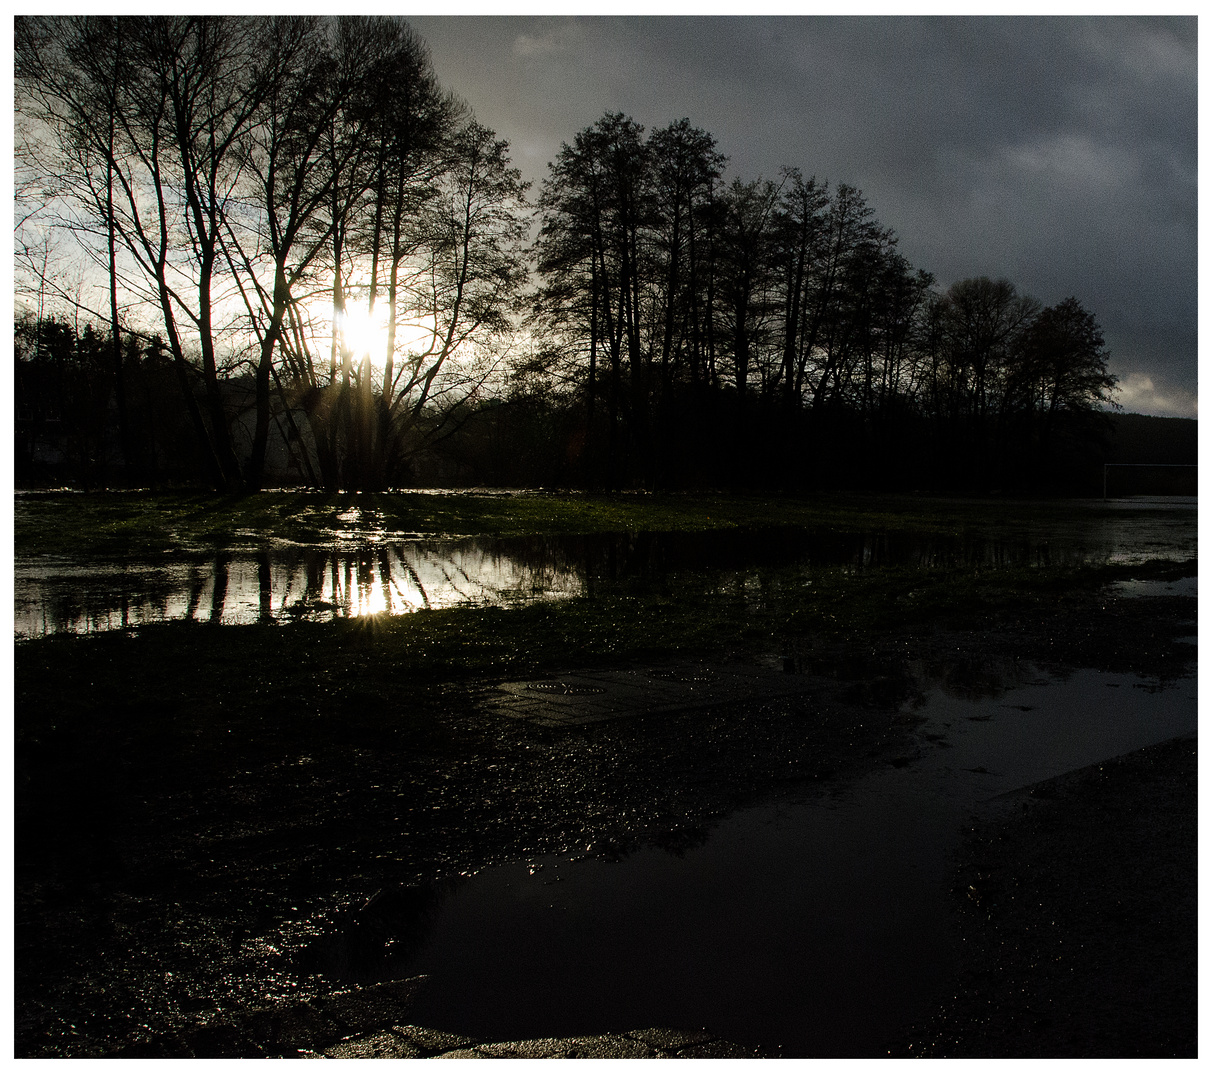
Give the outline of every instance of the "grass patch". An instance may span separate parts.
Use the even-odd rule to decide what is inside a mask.
[[[1071,523],[1110,517],[1123,512],[1095,501],[971,499],[911,496],[837,495],[806,497],[675,494],[565,495],[539,492],[330,494],[311,492],[271,492],[241,497],[193,493],[100,492],[18,494],[15,504],[15,554],[19,557],[59,557],[73,559],[170,556],[205,550],[253,547],[276,540],[303,543],[328,543],[339,537],[371,537],[384,532],[417,536],[570,534],[583,535],[610,532],[685,532],[792,527],[821,532],[907,531],[952,536],[975,530],[1042,530],[1057,522]]]

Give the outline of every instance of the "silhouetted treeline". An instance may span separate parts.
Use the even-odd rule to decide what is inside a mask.
[[[1197,421],[1188,419],[1154,417],[1135,414],[1124,414],[1117,417],[1107,447],[1107,460],[1112,462],[1193,465],[1198,464],[1198,446]]]
[[[37,441],[72,412],[71,438],[56,445],[80,483],[149,482],[186,475],[224,490],[254,490],[266,483],[302,483],[332,489],[461,482],[595,487],[924,487],[974,490],[1081,487],[1106,458],[1114,381],[1098,320],[1074,297],[1046,307],[1003,279],[975,278],[938,289],[931,274],[910,265],[859,189],[785,168],[777,178],[730,178],[713,136],[684,119],[652,131],[613,111],[563,144],[537,194],[537,235],[527,247],[525,189],[506,146],[436,81],[425,45],[399,18],[20,17],[15,25],[19,129],[28,120],[54,139],[19,138],[19,201],[51,197],[76,238],[108,272],[108,309],[68,342],[65,323],[36,318],[19,326],[19,368],[30,385],[18,456],[22,475],[38,472]],[[21,248],[41,312],[52,294],[48,244]],[[58,363],[56,408],[31,404],[51,370]],[[171,416],[172,438],[155,425]]]
[[[1188,419],[1155,417],[1126,414],[1116,417],[1106,450],[1106,462],[1112,463],[1105,476],[1107,494],[1113,496],[1148,495],[1172,495],[1195,496],[1198,492],[1198,448],[1197,421]],[[1129,468],[1115,468],[1126,464]]]
[[[846,184],[830,185],[787,168],[779,180],[722,181],[724,162],[711,135],[682,120],[647,136],[632,119],[612,112],[563,146],[542,189],[537,262],[544,279],[534,299],[535,322],[545,333],[536,368],[583,418],[570,445],[582,482],[609,486],[707,483],[809,486],[855,483],[897,486],[925,483],[980,488],[1032,485],[1054,481],[1058,460],[1096,439],[1115,384],[1098,322],[1075,298],[1047,308],[1003,280],[972,279],[938,293],[929,274],[911,267],[858,190]]]
[[[15,337],[14,410],[16,425],[15,478],[19,486],[195,485],[205,482],[205,462],[200,461],[176,367],[158,341],[122,340],[122,369],[130,406],[129,451],[136,470],[124,469],[116,400],[112,342],[88,325],[78,332],[66,321],[24,319],[17,322]],[[584,464],[584,414],[575,402],[563,403],[547,394],[519,388],[512,397],[488,402],[454,419],[459,432],[416,462],[415,483],[423,485],[575,486]],[[747,434],[755,468],[746,486],[758,489],[808,490],[851,487],[955,489],[935,458],[927,420],[909,415],[903,418],[904,441],[898,454],[885,457],[854,452],[867,445],[860,415],[833,409],[816,418],[805,411],[798,433],[781,427],[778,403],[753,401]],[[1071,431],[1065,417],[1055,431],[1046,475],[1016,488],[1095,495],[1101,491],[1103,462],[1189,464],[1197,463],[1197,421],[1130,414],[1099,414],[1094,435],[1083,425]],[[733,421],[734,395],[726,388],[688,397],[682,440],[674,444],[674,465],[688,487],[719,486],[732,462],[730,444],[715,435]],[[1112,475],[1112,494],[1192,493],[1195,472],[1154,470]],[[226,403],[235,418],[235,446],[246,449],[255,419],[255,391],[247,376],[235,376],[222,382]],[[278,484],[306,482],[288,426],[277,422],[268,444],[268,475]],[[807,424],[819,421],[817,442]]]
[[[19,486],[78,486],[90,489],[132,482],[127,462],[135,463],[137,481],[146,485],[199,483],[206,475],[196,453],[176,368],[157,341],[144,344],[131,335],[121,341],[119,369],[115,370],[113,340],[87,324],[80,332],[64,320],[23,318],[16,324],[14,357],[15,479]],[[125,427],[119,421],[117,401],[118,370],[123,380],[128,413]]]

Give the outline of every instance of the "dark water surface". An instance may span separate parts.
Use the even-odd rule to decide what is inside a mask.
[[[957,958],[951,937],[953,861],[964,823],[979,803],[1053,776],[1196,729],[1196,682],[1192,677],[1159,684],[1087,670],[1055,682],[1026,667],[995,672],[995,692],[981,696],[934,685],[920,710],[920,756],[898,768],[887,765],[851,786],[737,813],[718,825],[701,846],[679,854],[647,847],[615,863],[569,851],[535,863],[499,866],[462,879],[380,895],[363,917],[377,945],[342,935],[321,944],[328,974],[356,982],[428,974],[414,1021],[490,1041],[659,1027],[700,1028],[772,1054],[812,1057],[877,1055],[945,991]]]
[[[393,539],[368,521],[364,529],[355,521],[330,544],[313,546],[273,543],[150,562],[90,562],[22,557],[15,560],[15,634],[19,638],[133,627],[164,620],[235,623],[323,620],[472,604],[506,606],[593,594],[597,588],[658,583],[669,575],[691,573],[713,575],[719,588],[744,587],[747,576],[764,570],[807,571],[824,567],[872,567],[1039,566],[1158,558],[1187,559],[1195,556],[1197,515],[1194,500],[1157,505],[1122,500],[1102,517],[990,523],[989,528],[949,535],[902,530],[873,533],[814,533],[799,529],[725,530],[696,533],[622,533],[581,536],[484,537],[442,540]]]

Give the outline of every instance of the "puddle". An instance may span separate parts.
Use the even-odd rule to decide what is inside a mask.
[[[808,574],[820,567],[995,567],[1069,565],[1090,561],[1134,562],[1147,558],[1194,558],[1196,514],[1192,508],[1125,512],[1109,520],[1050,522],[1045,533],[1020,523],[991,523],[987,532],[931,535],[895,530],[870,534],[810,533],[797,529],[727,530],[699,533],[648,533],[443,540],[391,539],[368,514],[359,516],[357,533],[323,546],[273,544],[241,551],[223,551],[152,563],[88,563],[20,558],[14,564],[15,636],[20,639],[59,633],[88,633],[175,619],[230,623],[324,620],[472,604],[502,606],[587,595],[604,586],[646,587],[681,572],[714,575],[721,589],[737,590],[761,603],[760,571],[777,570]]]
[[[15,580],[15,632],[19,639],[56,633],[86,633],[178,619],[234,624],[395,614],[467,604],[509,605],[541,597],[552,599],[582,594],[583,576],[558,562],[528,561],[487,544],[465,541],[440,544],[413,542],[368,546],[352,550],[285,547],[248,555],[227,555],[156,565],[124,564],[82,565],[18,559]]]
[[[389,891],[371,903],[354,929],[318,942],[307,960],[338,979],[365,981],[428,974],[411,1022],[494,1041],[652,1027],[706,1028],[718,1036],[787,1056],[873,1056],[946,988],[957,958],[950,935],[952,858],[964,823],[980,802],[1050,777],[1196,729],[1196,680],[1190,677],[1159,684],[1087,670],[1055,683],[1028,669],[1001,680],[997,693],[981,698],[936,686],[927,692],[917,754],[885,766],[852,786],[737,813],[717,826],[702,845],[677,855],[650,847],[614,864],[568,852],[534,863],[506,865],[431,887]]]

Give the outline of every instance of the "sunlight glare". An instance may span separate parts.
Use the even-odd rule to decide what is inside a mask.
[[[383,369],[387,348],[390,306],[380,302],[372,313],[360,305],[350,305],[336,319],[341,348],[347,351],[354,362],[360,361],[369,352],[373,366],[379,371]],[[434,332],[431,318],[427,324],[426,318],[401,314],[397,320],[394,345],[395,359],[399,362],[411,354],[428,351],[434,345]]]
[[[373,313],[363,309],[347,308],[338,318],[343,345],[351,354],[354,359],[360,359],[369,352],[373,360],[382,363],[387,341],[387,306],[381,306]]]

